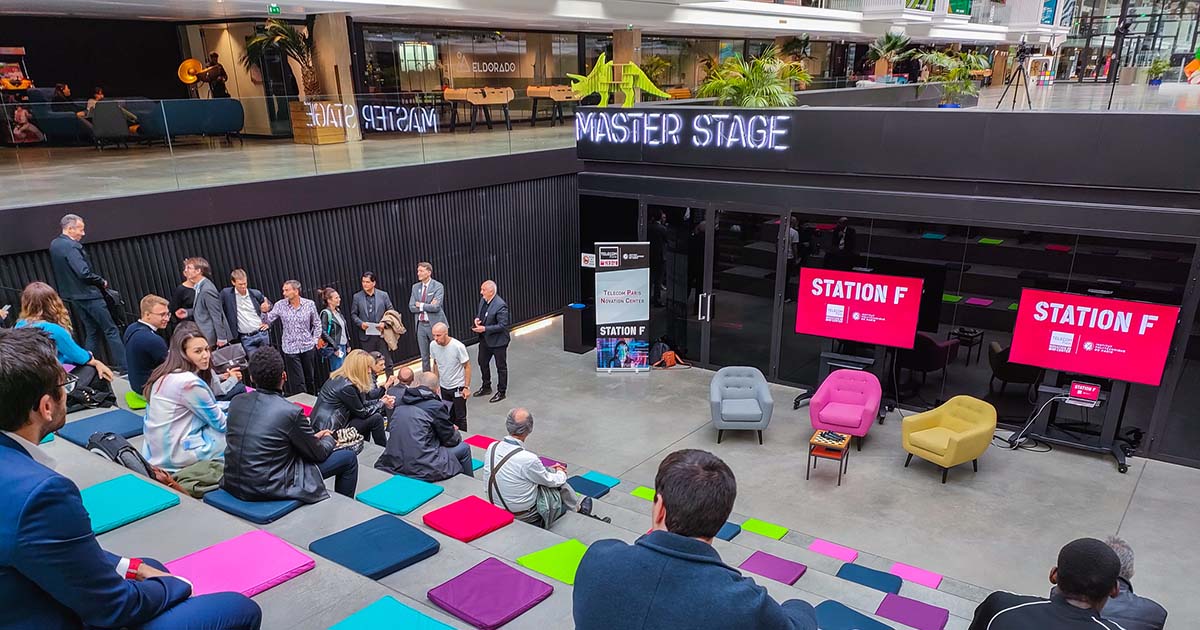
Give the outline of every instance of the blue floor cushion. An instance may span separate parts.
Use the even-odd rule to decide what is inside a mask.
[[[153,481],[130,473],[83,489],[80,493],[84,507],[90,517],[94,534],[99,535],[177,505],[181,502],[179,496]]]
[[[610,490],[609,486],[593,481],[582,476],[577,475],[569,478],[567,481],[574,491],[582,495],[594,498],[600,498],[606,495]]]
[[[122,409],[117,409],[68,423],[61,429],[57,431],[58,435],[77,445],[85,448],[91,435],[98,432],[110,432],[118,434],[126,439],[142,435],[144,428],[143,417]]]
[[[721,528],[717,534],[717,538],[728,541],[730,541],[741,532],[741,527],[735,523],[726,522]]]
[[[275,521],[301,506],[301,502],[294,500],[245,501],[235,497],[222,489],[204,494],[203,502],[233,515],[257,524],[266,524]]]
[[[356,498],[361,502],[386,512],[399,515],[406,515],[440,494],[445,490],[441,486],[420,480],[399,475],[395,475],[383,482],[358,494]]]
[[[889,626],[877,621],[834,600],[827,600],[822,602],[815,607],[818,624],[821,630],[894,630]]]
[[[382,628],[402,628],[406,630],[453,630],[452,626],[447,625],[409,607],[390,596],[385,596],[331,627],[330,630],[378,630]]]
[[[382,515],[312,542],[308,550],[372,579],[380,579],[434,555],[439,551],[440,546],[437,541],[417,528],[392,515]],[[407,626],[393,624],[392,627],[403,627]]]
[[[836,576],[885,593],[899,594],[903,579],[893,574],[880,571],[852,563],[846,563],[841,566]]]
[[[476,471],[483,467],[484,463],[478,459],[472,458],[472,471]]]
[[[589,480],[606,486],[610,488],[617,486],[621,481],[617,478],[613,477],[594,471],[590,471],[583,474],[582,477]]]

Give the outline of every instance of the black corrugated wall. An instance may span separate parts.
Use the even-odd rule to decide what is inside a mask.
[[[578,298],[579,215],[576,176],[567,175],[453,192],[96,243],[83,240],[95,268],[126,298],[131,321],[136,318],[137,301],[148,292],[168,297],[181,280],[182,259],[201,255],[210,261],[218,287],[228,286],[228,273],[237,266],[247,269],[251,284],[273,300],[281,298],[280,287],[285,280],[297,279],[304,285],[303,296],[316,300],[316,289],[331,285],[342,293],[346,317],[362,271],[374,271],[411,328],[412,319],[406,308],[418,261],[430,261],[434,267],[434,277],[446,285],[446,310],[454,336],[470,344],[476,337],[469,329],[478,303],[480,282],[491,278],[499,284],[499,295],[508,302],[514,323],[531,320],[554,312]],[[43,251],[0,257],[0,304],[13,303],[10,326],[19,307],[19,289],[34,279],[53,283],[47,252]],[[414,334],[404,336],[397,356],[414,358],[418,353]],[[46,244],[56,235],[46,234]]]

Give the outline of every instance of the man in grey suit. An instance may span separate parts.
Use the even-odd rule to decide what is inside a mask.
[[[361,277],[362,290],[353,296],[351,312],[351,325],[355,328],[354,335],[360,348],[368,352],[379,352],[385,359],[386,369],[390,372],[393,365],[392,354],[385,341],[379,333],[379,324],[385,312],[394,308],[387,292],[376,288],[376,276],[372,271],[365,271]]]
[[[211,346],[220,347],[226,345],[233,336],[225,316],[221,297],[216,287],[210,279],[211,268],[207,260],[201,257],[193,257],[184,260],[183,276],[194,284],[195,302],[191,311],[181,308],[176,311],[176,316],[181,320],[191,317],[199,327]]]
[[[422,371],[431,370],[429,348],[433,338],[432,331],[433,325],[439,323],[449,324],[443,308],[444,292],[443,284],[432,278],[433,267],[430,262],[419,262],[417,268],[418,283],[414,284],[410,293],[409,308],[416,320],[417,338],[422,361]]]

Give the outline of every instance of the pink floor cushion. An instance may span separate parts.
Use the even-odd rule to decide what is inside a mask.
[[[785,584],[792,585],[805,573],[807,567],[805,565],[782,558],[760,551],[755,551],[748,559],[741,564],[739,568],[771,579]]]
[[[910,626],[919,630],[944,630],[949,618],[949,610],[890,593],[885,596],[875,615]]]
[[[853,562],[858,558],[858,553],[856,550],[829,542],[821,539],[816,539],[807,547],[811,551],[835,558],[847,562]]]
[[[483,435],[474,435],[463,440],[468,444],[483,449],[487,449],[490,445],[499,440]]]
[[[553,591],[553,586],[513,568],[496,558],[488,558],[448,581],[429,590],[427,594],[430,601],[450,614],[478,628],[487,630],[498,628],[519,616],[550,596]]]
[[[469,542],[512,523],[514,519],[512,513],[491,504],[476,496],[469,496],[427,513],[423,517],[423,522],[430,528],[461,541]]]
[[[303,412],[306,417],[311,417],[312,413],[312,407],[298,402],[293,402],[293,404],[301,408]]]
[[[933,572],[913,566],[897,562],[892,565],[890,569],[891,573],[900,577],[905,580],[931,588],[936,589],[940,586],[943,576]]]
[[[193,595],[202,595],[219,592],[236,592],[251,597],[292,579],[314,568],[314,560],[277,537],[264,531],[252,531],[166,563],[169,572],[188,579],[193,585]]]

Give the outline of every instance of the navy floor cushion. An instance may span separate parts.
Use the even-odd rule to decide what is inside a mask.
[[[352,527],[319,539],[309,544],[309,550],[365,576],[377,580],[432,556],[439,552],[440,546],[437,541],[415,527],[392,515],[382,515]]]
[[[224,490],[215,490],[204,495],[203,502],[233,515],[257,524],[265,524],[273,522],[301,506],[300,502],[296,500],[244,501],[235,497]]]
[[[902,584],[902,578],[893,574],[880,571],[852,563],[844,563],[838,572],[837,577],[863,585],[873,589],[887,593],[898,594]]]
[[[122,409],[117,409],[68,423],[56,433],[71,442],[86,448],[90,436],[98,432],[111,432],[128,439],[143,434],[144,428],[143,417]]]
[[[717,534],[717,538],[728,541],[730,541],[740,533],[741,529],[740,525],[728,522],[726,522],[721,528]]]
[[[571,477],[567,480],[572,489],[578,493],[588,497],[597,498],[605,496],[610,490],[609,486],[590,480],[578,475]]]
[[[834,600],[826,600],[815,607],[818,625],[821,630],[893,630],[891,627],[877,621]]]

